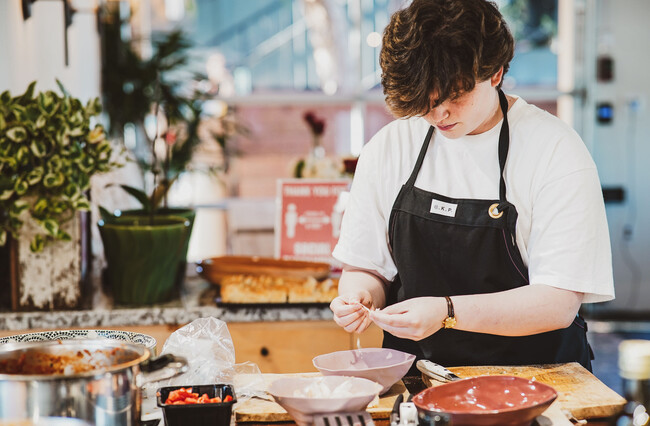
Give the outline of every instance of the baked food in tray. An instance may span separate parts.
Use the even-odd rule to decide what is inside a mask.
[[[338,278],[329,278],[319,281],[312,277],[302,278],[281,277],[266,275],[229,275],[221,278],[221,295],[220,302],[226,304],[271,304],[302,303],[328,303],[338,295]]]

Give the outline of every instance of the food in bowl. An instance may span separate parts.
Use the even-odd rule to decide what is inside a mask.
[[[426,389],[414,396],[412,400],[416,407],[420,421],[426,425],[428,418],[437,413],[445,413],[449,415],[454,426],[498,425],[519,426],[529,426],[535,418],[548,408],[557,397],[557,393],[551,386],[535,381],[513,376],[481,376],[460,380]]]
[[[381,389],[381,385],[366,379],[356,377],[334,376],[326,376],[322,377],[289,377],[278,379],[271,383],[268,391],[279,405],[283,407],[298,425],[312,424],[314,415],[344,412],[352,412],[363,411],[373,399],[377,397]]]
[[[0,358],[0,375],[62,375],[66,376],[108,369],[112,366],[128,363],[139,358],[140,354],[127,348],[116,347],[104,349],[100,348],[73,348],[62,345],[52,345],[44,351],[39,347],[28,347],[3,354]]]
[[[325,376],[339,375],[359,377],[378,382],[382,387],[380,394],[385,393],[408,372],[416,357],[411,354],[396,350],[385,348],[364,348],[352,350],[339,351],[317,356],[313,360],[313,365]]]

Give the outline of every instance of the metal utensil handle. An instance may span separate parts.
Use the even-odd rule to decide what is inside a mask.
[[[141,364],[140,368],[145,377],[142,384],[167,379],[182,374],[188,370],[188,363],[186,358],[169,354],[166,354],[159,357],[147,360]]]
[[[416,365],[417,369],[428,376],[440,381],[445,382],[449,382],[462,379],[456,375],[452,372],[444,367],[431,361],[424,359],[422,359],[417,361]]]

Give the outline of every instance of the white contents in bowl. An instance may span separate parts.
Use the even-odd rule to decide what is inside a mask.
[[[295,390],[293,394],[294,397],[309,398],[346,398],[356,396],[351,390],[352,383],[346,380],[331,390],[324,382],[323,378],[317,378],[316,380],[302,389]]]

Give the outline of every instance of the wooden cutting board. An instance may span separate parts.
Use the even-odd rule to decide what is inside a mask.
[[[527,366],[488,366],[454,367],[448,369],[462,378],[466,378],[487,375],[507,375],[516,376],[528,379],[533,379],[553,387],[558,393],[557,401],[562,411],[567,411],[577,419],[584,419],[608,417],[621,411],[626,402],[624,398],[608,387],[581,365],[577,363]],[[429,386],[438,386],[444,384],[424,375],[422,380]]]
[[[273,398],[269,395],[270,400],[254,398],[236,404],[234,409],[236,422],[275,422],[294,421],[280,405],[272,401]],[[377,400],[370,403],[367,410],[373,419],[388,419],[391,412],[397,395],[402,394],[407,398],[408,392],[403,384],[400,380],[385,394]],[[282,377],[308,377],[321,376],[321,373],[298,373],[294,374],[264,374],[262,375],[266,383],[267,388],[270,383]]]

